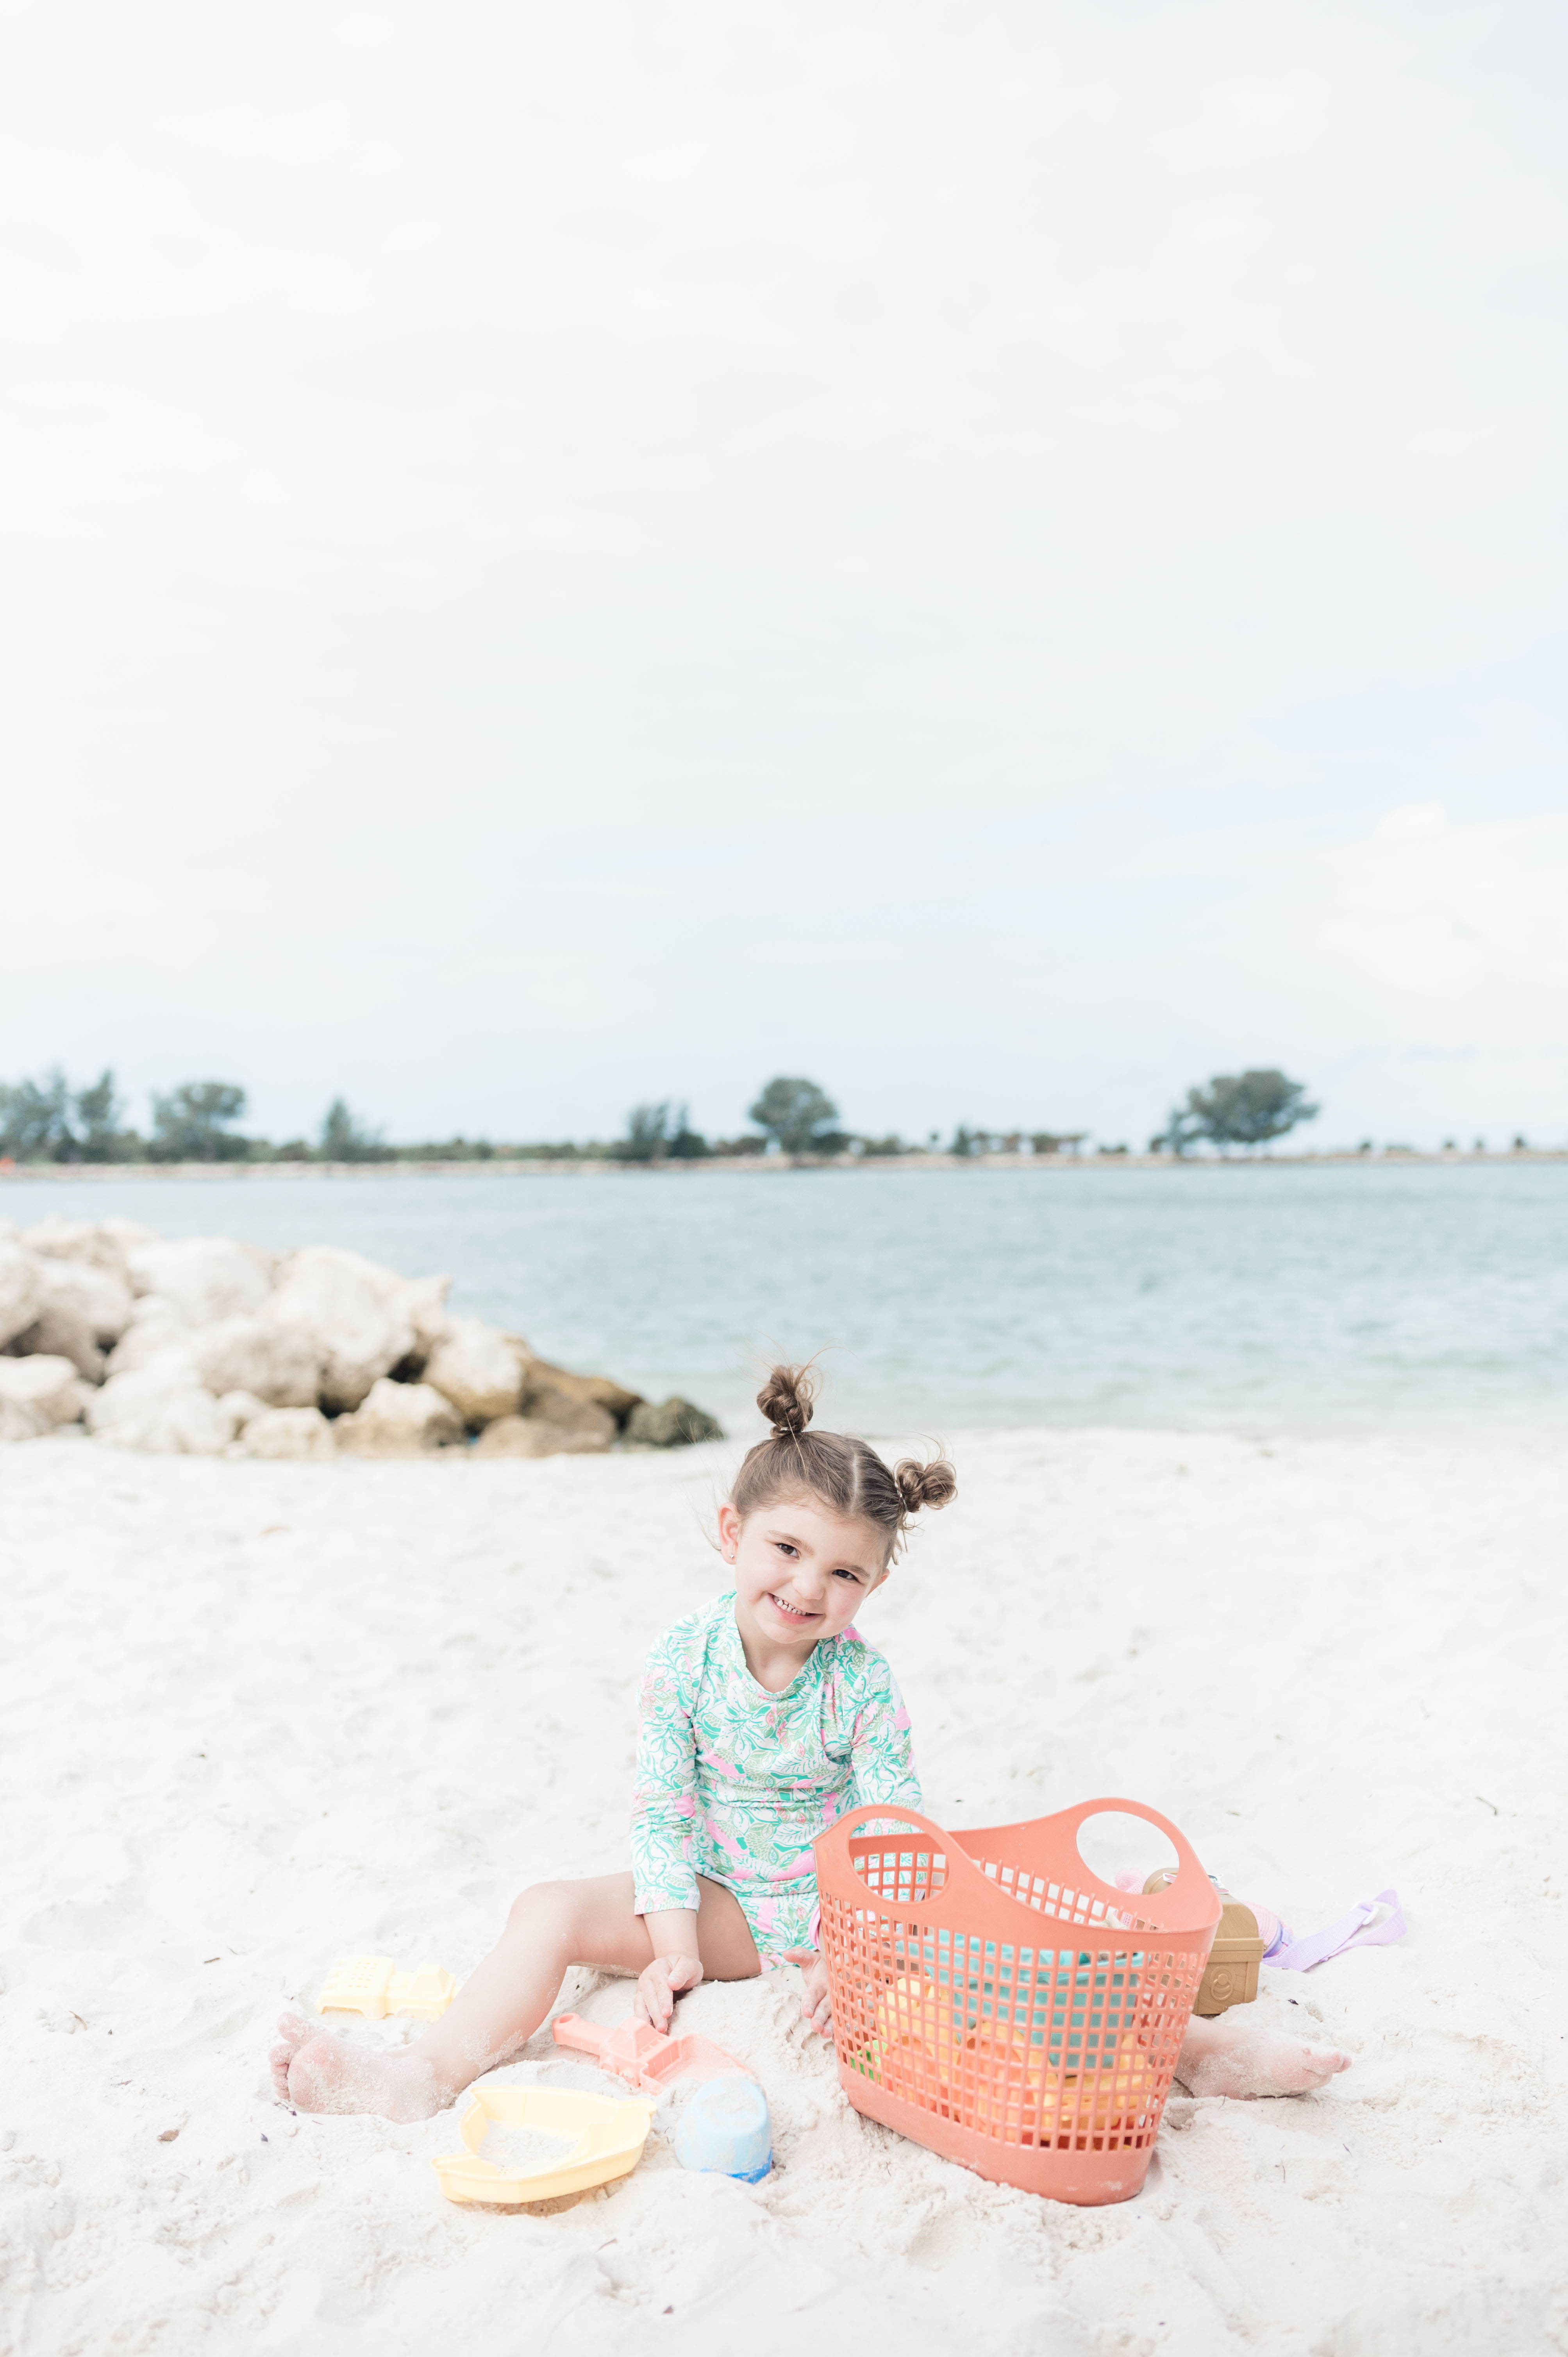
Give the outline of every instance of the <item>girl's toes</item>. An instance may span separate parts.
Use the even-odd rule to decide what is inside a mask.
[[[299,2012],[291,2011],[281,2018],[278,2026],[281,2040],[269,2050],[269,2061],[275,2092],[279,2100],[286,2104],[293,2102],[289,2083],[290,2068],[301,2049],[317,2032]]]
[[[1311,2093],[1350,2066],[1351,2057],[1338,2050],[1318,2047],[1281,2037],[1258,2043],[1252,2066],[1258,2083],[1247,2091],[1263,2095]]]
[[[1305,2066],[1312,2074],[1303,2088],[1326,2084],[1329,2079],[1351,2066],[1351,2056],[1338,2050],[1306,2046],[1303,2050]]]

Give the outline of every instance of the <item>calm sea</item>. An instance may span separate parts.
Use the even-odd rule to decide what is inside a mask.
[[[448,1177],[77,1182],[31,1179],[0,1186],[0,1212],[14,1221],[125,1213],[168,1234],[231,1233],[271,1246],[340,1243],[409,1273],[451,1272],[454,1306],[521,1331],[545,1357],[613,1374],[654,1397],[679,1391],[744,1432],[761,1369],[771,1356],[825,1352],[832,1418],[872,1434],[1053,1422],[1568,1443],[1568,1166],[1383,1167],[1072,1171],[804,1172],[774,1176]]]

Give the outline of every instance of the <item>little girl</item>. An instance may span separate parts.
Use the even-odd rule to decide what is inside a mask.
[[[951,1465],[903,1459],[892,1469],[862,1440],[809,1430],[814,1390],[807,1370],[778,1367],[757,1398],[772,1433],[748,1453],[719,1520],[719,1539],[735,1587],[667,1630],[651,1649],[643,1679],[631,1839],[633,1871],[531,1887],[516,1900],[501,1940],[464,1984],[446,2015],[401,2050],[354,2046],[289,2014],[271,2058],[278,2096],[303,2109],[420,2119],[447,2105],[472,2080],[512,2056],[544,2019],[573,1964],[637,1974],[633,2015],[666,2030],[678,1996],[706,1978],[746,1979],[788,1958],[803,1965],[805,2019],[821,2033],[832,2027],[825,1968],[814,1947],[818,1907],[811,1842],[845,1810],[871,1802],[920,1807],[907,1713],[888,1663],[852,1626],[856,1610],[887,1576],[910,1517],[956,1494]],[[1348,2066],[1348,2058],[1273,2032],[1227,2026],[1229,2015],[1191,2023],[1177,2074],[1195,2093],[1241,2095],[1305,2091]]]

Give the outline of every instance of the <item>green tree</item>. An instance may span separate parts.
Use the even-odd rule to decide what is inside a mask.
[[[1152,1148],[1183,1155],[1200,1140],[1210,1142],[1224,1151],[1233,1145],[1255,1148],[1284,1135],[1300,1123],[1316,1118],[1320,1108],[1305,1102],[1305,1084],[1292,1081],[1276,1068],[1252,1069],[1239,1075],[1216,1075],[1206,1087],[1189,1087],[1185,1104],[1173,1110],[1165,1129],[1151,1143]]]
[[[370,1130],[351,1111],[340,1096],[332,1102],[322,1123],[317,1158],[328,1162],[346,1163],[381,1161],[393,1158],[393,1149],[384,1144],[381,1132]]]
[[[629,1114],[625,1135],[616,1146],[617,1158],[636,1163],[649,1163],[663,1158],[666,1150],[671,1108],[667,1102],[637,1105]]]
[[[675,1108],[667,1131],[666,1150],[671,1158],[684,1160],[705,1158],[711,1155],[712,1148],[705,1135],[693,1129],[689,1123],[689,1106],[683,1103]]]
[[[243,1160],[249,1151],[248,1141],[232,1132],[232,1125],[245,1114],[247,1092],[236,1084],[214,1081],[184,1082],[166,1096],[152,1096],[153,1136],[149,1148],[150,1158],[162,1162]]]
[[[36,1079],[0,1086],[0,1152],[19,1161],[62,1161],[70,1158],[74,1143],[70,1093],[63,1071],[58,1067]]]
[[[113,1070],[105,1069],[97,1082],[76,1092],[73,1102],[75,1145],[82,1161],[103,1162],[130,1158],[141,1141],[130,1138],[119,1126],[124,1107],[117,1092]]]
[[[0,1153],[29,1162],[108,1162],[139,1158],[144,1147],[134,1132],[122,1132],[118,1125],[123,1108],[111,1071],[106,1070],[95,1084],[73,1092],[58,1066],[37,1078],[11,1085],[0,1084]]]
[[[837,1105],[816,1082],[801,1077],[777,1077],[768,1083],[748,1111],[748,1116],[784,1153],[796,1154],[832,1151],[843,1141],[835,1126],[839,1117]]]
[[[706,1157],[713,1151],[705,1137],[690,1127],[688,1105],[668,1101],[635,1106],[628,1116],[626,1134],[612,1149],[618,1159],[645,1164],[668,1158],[686,1160]]]

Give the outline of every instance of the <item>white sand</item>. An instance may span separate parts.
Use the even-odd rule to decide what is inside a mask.
[[[991,2186],[853,2115],[824,2050],[800,2034],[790,1975],[698,1992],[682,2015],[754,2066],[770,2094],[780,2168],[757,2188],[685,2174],[660,2137],[621,2187],[537,2215],[461,2212],[440,2198],[427,2157],[457,2145],[453,2115],[419,2127],[289,2115],[267,2093],[264,2054],[281,2002],[313,1995],[334,1955],[365,1950],[468,1969],[523,1882],[623,1863],[636,1673],[649,1637],[721,1584],[700,1526],[728,1453],[532,1463],[296,1466],[134,1458],[77,1440],[31,1442],[0,1455],[7,1802],[0,2017],[0,2348],[50,2352],[1542,2352],[1566,2348],[1563,1737],[1568,1457],[1132,1435],[990,1435],[956,1447],[963,1491],[865,1617],[907,1687],[931,1813],[961,1826],[1043,1812],[1099,1792],[1134,1793],[1170,1813],[1230,1883],[1308,1929],[1391,1881],[1410,1914],[1408,1943],[1269,1981],[1260,2010],[1345,2043],[1356,2067],[1317,2098],[1250,2104],[1175,2099],[1144,2193],[1123,2208],[1079,2212]],[[504,2077],[612,2089],[544,2038]],[[628,1985],[604,1980],[585,2009],[624,2015]]]

